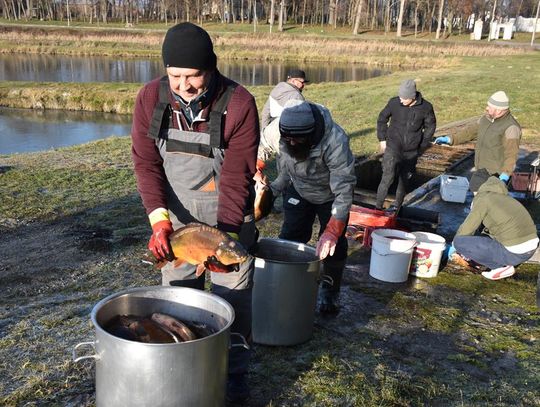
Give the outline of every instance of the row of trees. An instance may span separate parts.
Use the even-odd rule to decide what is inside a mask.
[[[211,20],[225,23],[246,22],[256,25],[262,22],[270,24],[270,31],[276,23],[278,30],[282,31],[286,22],[298,25],[350,26],[356,35],[363,29],[374,30],[384,28],[386,33],[396,28],[397,35],[401,36],[403,28],[414,28],[415,32],[432,31],[436,26],[438,38],[442,30],[449,34],[454,30],[470,29],[472,20],[480,18],[487,20],[500,19],[537,14],[540,0],[519,0],[515,1],[493,0],[0,0],[0,9],[4,18],[13,20],[37,18],[43,20],[83,21],[92,23],[123,22],[128,26],[143,22],[159,22],[168,23],[182,21],[192,21],[200,23]]]

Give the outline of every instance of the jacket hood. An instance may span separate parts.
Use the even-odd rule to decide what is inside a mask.
[[[328,109],[323,106],[319,104],[310,102],[313,107],[317,110],[320,115],[316,115],[320,117],[315,117],[316,123],[316,130],[311,140],[311,145],[314,146],[318,145],[324,136],[324,134],[328,133],[332,131],[333,121],[330,113]]]
[[[484,184],[482,184],[478,190],[478,194],[489,192],[497,193],[499,194],[506,195],[508,194],[508,190],[505,184],[498,178],[494,176],[490,176]]]

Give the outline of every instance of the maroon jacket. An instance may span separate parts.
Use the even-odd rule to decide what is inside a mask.
[[[256,158],[259,141],[259,122],[256,104],[253,96],[243,87],[238,84],[230,100],[225,117],[224,134],[225,152],[218,189],[219,193],[217,219],[219,229],[230,232],[238,232],[244,219],[245,209],[248,202],[250,185],[255,172]],[[154,108],[159,98],[159,77],[147,84],[139,91],[134,108],[132,131],[132,153],[138,190],[142,198],[147,214],[160,207],[167,208],[166,189],[167,180],[162,166],[163,162],[154,140],[147,135]],[[218,90],[211,104],[213,104],[232,81],[217,72],[218,78]],[[195,122],[193,131],[207,131],[207,122]],[[210,110],[210,105],[202,112],[202,117],[207,117]],[[173,115],[175,128],[179,128],[175,115]],[[173,96],[170,95],[171,106],[174,102]]]

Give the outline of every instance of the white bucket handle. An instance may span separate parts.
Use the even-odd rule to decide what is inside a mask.
[[[375,249],[372,244],[372,251],[376,253],[378,255],[382,256],[399,255],[407,253],[409,250],[413,249],[418,246],[419,243],[415,241],[413,245],[409,248],[402,252],[386,253],[381,253],[376,250]]]
[[[89,359],[99,360],[100,358],[97,354],[81,356],[77,356],[77,349],[83,346],[91,346],[94,352],[96,352],[95,346],[96,342],[81,342],[83,343],[78,343],[74,348],[72,352],[73,363],[74,362],[78,362],[82,360]]]

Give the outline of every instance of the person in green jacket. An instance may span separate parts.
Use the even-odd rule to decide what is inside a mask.
[[[520,125],[510,112],[509,107],[509,99],[504,91],[496,91],[487,101],[486,113],[480,118],[478,133],[465,133],[453,136],[443,136],[435,138],[435,144],[445,144],[454,145],[463,143],[476,138],[475,157],[474,162],[476,170],[486,169],[490,175],[495,175],[504,182],[508,182],[515,167],[518,156],[520,139],[522,134]]]
[[[492,270],[481,273],[486,279],[496,280],[512,276],[515,272],[515,266],[528,260],[534,255],[539,243],[536,226],[526,208],[519,202],[508,194],[506,184],[496,177],[490,176],[485,171],[475,172],[471,178],[470,188],[475,195],[471,207],[471,211],[459,228],[448,253],[449,261],[455,261],[459,256],[473,261]],[[481,224],[483,228],[481,235],[475,235]]]

